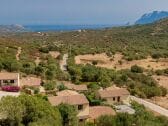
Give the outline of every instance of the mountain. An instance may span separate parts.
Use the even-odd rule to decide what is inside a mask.
[[[21,25],[16,25],[18,24],[14,25],[0,25],[0,33],[10,33],[19,32],[23,32],[27,31],[26,28],[25,28]]]
[[[168,17],[168,12],[166,11],[152,11],[154,12],[145,14],[139,19],[134,23],[137,24],[147,24],[152,23],[161,19],[166,18]]]

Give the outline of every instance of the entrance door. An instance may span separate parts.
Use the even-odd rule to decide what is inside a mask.
[[[120,102],[120,97],[117,97],[117,101]]]

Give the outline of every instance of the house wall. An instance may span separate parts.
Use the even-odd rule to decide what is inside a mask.
[[[0,80],[0,86],[4,86],[9,84],[10,85],[15,86],[19,86],[19,80],[15,79],[17,80],[11,80],[13,79],[9,80],[10,79],[7,80],[3,79],[5,80]],[[7,83],[3,82],[5,81],[9,81]],[[14,81],[14,83],[11,83],[11,81]]]
[[[83,109],[82,110],[78,110],[78,115],[77,115],[79,119],[87,119],[89,115],[89,104],[83,104]]]
[[[20,88],[20,81],[19,72],[16,79],[5,79],[5,78],[0,80],[0,86],[4,86],[9,84],[10,85],[15,86],[19,86]],[[8,81],[9,83],[3,83],[5,82],[3,81]],[[14,81],[14,83],[10,83],[10,82],[10,81]]]
[[[115,103],[122,102],[128,99],[129,95],[121,95],[123,96],[114,97],[104,98],[107,102],[111,104]],[[118,97],[120,97],[120,100],[118,102]],[[116,99],[113,99],[114,98]]]

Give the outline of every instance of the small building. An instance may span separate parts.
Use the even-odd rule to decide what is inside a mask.
[[[15,86],[21,87],[20,86],[20,80],[19,73],[15,73],[5,72],[1,72],[0,75],[0,87],[8,85]]]
[[[111,104],[115,103],[119,103],[124,102],[128,100],[130,94],[128,90],[124,88],[114,88],[110,87],[112,88],[107,88],[103,90],[99,90],[97,95],[98,95],[99,98],[107,101],[107,103]]]
[[[80,85],[76,85],[69,82],[63,82],[64,86],[70,90],[74,90],[80,92],[87,91],[88,90],[86,85],[82,84]]]
[[[101,116],[106,115],[116,115],[116,113],[111,107],[107,106],[93,106],[95,107],[90,107],[89,110],[89,121],[94,121]]]
[[[21,77],[20,83],[21,87],[27,86],[32,87],[40,87],[41,85],[41,81],[42,83],[41,78],[33,77],[23,77],[22,79]]]
[[[48,97],[48,99],[51,104],[51,105],[56,106],[62,103],[71,105],[75,106],[78,111],[78,113],[77,117],[78,117],[80,121],[86,121],[84,120],[88,119],[89,115],[89,103],[86,97],[85,96],[85,95],[77,93],[77,92],[69,90],[63,90],[65,91],[61,91],[57,93],[57,96],[54,96]]]

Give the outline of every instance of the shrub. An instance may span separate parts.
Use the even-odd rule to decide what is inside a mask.
[[[47,90],[54,90],[56,86],[56,83],[54,82],[49,82],[47,83],[46,83],[43,85],[46,91]]]
[[[93,61],[92,62],[93,65],[97,65],[98,63],[99,62],[95,60]]]
[[[136,65],[133,65],[131,68],[131,72],[139,73],[143,73],[143,69],[140,67]]]
[[[46,47],[42,47],[38,50],[41,52],[45,53],[49,53],[49,49]]]
[[[2,86],[2,90],[4,91],[13,92],[19,92],[20,88],[17,86]]]
[[[160,59],[158,58],[162,57],[162,54],[158,52],[156,52],[152,54],[152,58],[156,59]]]

